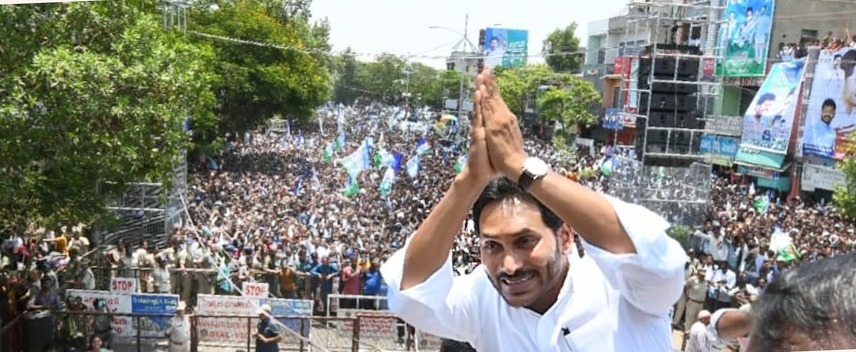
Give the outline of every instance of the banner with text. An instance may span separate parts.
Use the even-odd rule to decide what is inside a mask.
[[[804,117],[805,125],[802,143],[803,153],[839,160],[844,158],[852,153],[853,140],[849,137],[856,129],[856,83],[856,73],[854,69],[856,65],[856,49],[845,48],[835,52],[821,50],[817,61],[806,114]]]
[[[741,148],[754,149],[773,153],[786,154],[788,149],[799,93],[799,86],[803,76],[804,65],[800,60],[786,63],[778,63],[773,65],[768,76],[761,87],[744,115]]]
[[[136,278],[130,278],[115,277],[111,278],[110,291],[120,293],[137,293],[137,288],[138,286]]]
[[[485,66],[496,68],[494,67],[514,68],[526,65],[528,56],[528,31],[524,30],[493,28],[486,28],[485,33],[484,62]]]
[[[809,192],[813,192],[818,189],[833,191],[837,187],[842,187],[846,185],[846,175],[840,170],[823,166],[806,163],[803,165],[801,181],[801,190]]]
[[[307,318],[283,318],[277,319],[290,329],[308,338],[311,331],[311,319],[313,302],[308,300],[274,299],[237,296],[205,295],[198,295],[198,304],[197,311],[199,315],[216,316],[240,316],[245,318],[232,317],[217,318],[207,317],[198,319],[197,327],[200,340],[220,344],[243,344],[247,339],[247,321],[249,317],[251,328],[251,333],[255,333],[255,328],[258,322],[256,311],[262,305],[267,304],[271,306],[273,316],[298,316]],[[298,339],[289,333],[283,333],[284,343],[296,343]]]
[[[728,1],[724,15],[725,22],[720,28],[718,47],[725,52],[718,56],[724,57],[718,66],[718,74],[725,77],[740,77],[763,76],[766,70],[775,3],[775,0],[742,0],[740,1]]]
[[[94,301],[100,299],[104,301],[107,312],[120,314],[147,315],[171,315],[175,314],[179,296],[168,294],[132,294],[103,291],[67,290],[67,297],[80,297],[88,310],[94,310]],[[169,318],[165,316],[151,316],[139,318],[139,326],[135,326],[134,321],[130,316],[117,316],[113,318],[111,326],[117,335],[123,337],[135,337],[138,328],[142,338],[162,338],[167,326]]]

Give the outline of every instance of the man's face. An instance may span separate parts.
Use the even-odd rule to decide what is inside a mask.
[[[491,281],[509,305],[516,307],[529,307],[535,310],[545,310],[554,303],[560,286],[564,279],[563,275],[568,266],[567,255],[571,249],[572,242],[569,229],[565,227],[559,231],[558,235],[544,223],[537,205],[530,200],[507,199],[488,204],[482,211],[480,221],[482,239],[481,258],[487,269]]]
[[[493,39],[490,41],[490,45],[491,49],[496,49],[498,46],[498,41],[497,39]]]
[[[829,125],[832,121],[835,115],[835,108],[831,106],[826,106],[822,108],[821,119],[825,124]]]
[[[771,99],[768,99],[761,103],[756,106],[756,117],[764,116],[768,113],[775,103],[775,100]]]

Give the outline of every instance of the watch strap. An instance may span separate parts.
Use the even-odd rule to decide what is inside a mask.
[[[536,179],[535,175],[534,175],[524,168],[522,173],[517,182],[520,187],[524,190],[528,190],[528,189],[535,180]]]

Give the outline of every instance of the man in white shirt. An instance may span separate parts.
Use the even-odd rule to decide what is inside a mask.
[[[686,352],[713,352],[712,339],[708,331],[708,325],[710,322],[711,314],[708,310],[704,310],[698,313],[697,318],[698,320],[691,326]]]
[[[720,262],[718,267],[714,274],[713,279],[714,286],[711,288],[715,291],[717,302],[716,309],[722,308],[730,306],[732,297],[729,293],[736,285],[736,274],[724,262]]]
[[[479,76],[467,166],[455,179],[447,192],[403,248],[393,255],[381,270],[389,285],[389,308],[410,324],[433,335],[469,343],[479,351],[672,351],[668,312],[681,293],[686,255],[680,245],[665,234],[669,224],[659,216],[643,208],[601,195],[549,170],[543,161],[527,157],[522,147],[522,137],[516,119],[499,96],[491,70],[487,69]],[[472,207],[475,230],[480,236],[482,266],[469,275],[453,277],[450,254],[455,238]],[[575,250],[574,231],[582,234],[585,257],[581,259]]]

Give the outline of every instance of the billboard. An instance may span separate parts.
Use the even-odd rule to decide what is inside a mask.
[[[719,65],[719,75],[726,77],[739,77],[762,76],[765,72],[770,42],[775,0],[729,0],[725,9],[724,18],[725,22],[721,25],[719,34],[718,47],[721,51],[722,60]]]
[[[492,28],[485,29],[484,60],[484,65],[492,68],[499,67],[511,68],[523,66],[527,63],[528,49],[528,31],[523,30]]]
[[[839,160],[845,157],[853,141],[848,137],[856,128],[856,82],[856,75],[853,70],[856,66],[856,49],[845,48],[834,52],[821,50],[817,60],[808,106],[804,117],[805,123],[805,130],[802,141],[803,153]]]
[[[772,66],[769,74],[744,115],[741,148],[745,148],[781,154],[787,154],[796,109],[798,101],[800,83],[802,79],[804,68],[802,61],[793,61],[784,63],[777,63]]]

